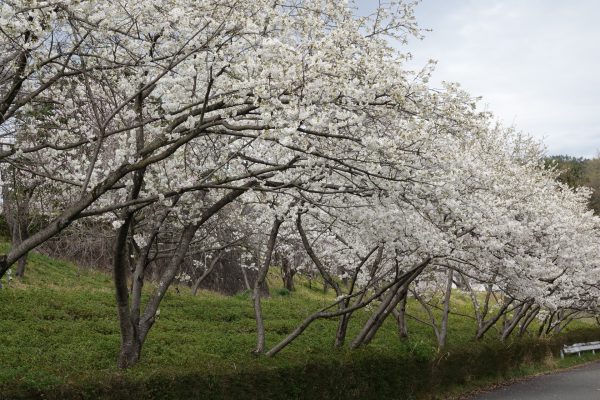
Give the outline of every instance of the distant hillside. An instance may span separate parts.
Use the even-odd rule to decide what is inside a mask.
[[[600,215],[600,158],[596,158],[588,159],[580,157],[575,157],[564,155],[557,155],[546,158],[546,165],[549,167],[556,166],[560,172],[558,180],[572,187],[580,187],[584,186],[593,189],[593,194],[590,201],[590,205],[597,215]]]

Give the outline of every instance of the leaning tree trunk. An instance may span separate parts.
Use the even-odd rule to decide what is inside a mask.
[[[541,310],[540,306],[536,305],[523,320],[521,324],[519,329],[518,336],[521,337],[527,332],[527,330]]]
[[[405,283],[400,289],[393,297],[392,302],[385,308],[383,313],[379,319],[371,326],[364,339],[363,344],[368,345],[373,339],[385,320],[387,319],[389,315],[393,313],[397,306],[402,300],[406,298],[408,289]]]
[[[501,341],[505,341],[511,334],[527,313],[531,307],[533,303],[531,302],[523,302],[515,309],[513,314],[511,318],[504,323],[503,331],[501,335]]]
[[[475,336],[475,340],[479,340],[483,338],[486,333],[493,327],[494,327],[501,318],[506,317],[506,314],[509,307],[514,301],[514,299],[509,299],[508,301],[504,301],[503,304],[499,310],[487,320],[482,319],[478,325],[478,328]],[[487,311],[486,313],[481,315],[487,315]]]
[[[378,244],[363,258],[355,269],[350,280],[348,280],[345,284],[348,288],[348,293],[346,299],[340,304],[340,309],[350,307],[350,297],[354,295],[358,276],[364,265],[375,251],[379,250],[378,255],[374,262],[375,265],[371,267],[371,271],[375,270],[381,262],[382,258],[383,250],[382,246]],[[344,345],[350,320],[354,312],[352,312],[341,314],[334,344],[335,347],[340,347]],[[364,294],[356,301],[358,302],[362,301]]]
[[[495,326],[498,321],[508,312],[507,310],[514,301],[514,299],[510,299],[504,298],[502,305],[494,314],[490,315],[490,303],[493,293],[493,283],[486,285],[486,293],[482,309],[480,309],[480,305],[478,299],[478,294],[471,286],[467,278],[461,275],[463,283],[469,293],[472,303],[475,315],[476,323],[477,327],[474,339],[477,340],[481,340],[490,329]]]
[[[428,258],[408,272],[402,275],[402,279],[398,280],[398,282],[390,288],[376,312],[372,315],[352,342],[350,347],[354,349],[369,343],[373,338],[385,320],[392,312],[402,299],[406,297],[409,285],[415,280],[431,261],[431,258]]]
[[[416,266],[393,281],[380,288],[376,289],[374,293],[367,297],[367,292],[369,288],[363,288],[352,296],[359,299],[350,306],[339,308],[335,311],[329,312],[327,310],[344,303],[344,300],[338,300],[333,304],[325,307],[309,316],[285,338],[266,353],[267,356],[272,357],[292,342],[298,337],[316,320],[324,318],[331,318],[345,314],[351,313],[368,305],[379,298],[391,288],[396,286],[399,282],[403,282],[414,279],[406,278],[409,276],[416,276],[427,265],[431,262],[432,258],[428,258],[422,263]]]
[[[545,316],[540,325],[538,329],[537,335],[538,337],[542,337],[545,331],[545,327],[548,322],[549,317],[550,319],[551,314],[549,314]]]

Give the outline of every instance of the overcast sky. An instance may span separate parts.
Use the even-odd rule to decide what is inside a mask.
[[[600,0],[424,0],[416,7],[416,16],[421,27],[430,29],[423,41],[415,40],[410,42],[408,49],[414,56],[415,65],[422,65],[430,58],[438,61],[432,85],[444,80],[458,82],[473,95],[483,96],[483,103],[503,121],[543,140],[550,154],[563,154],[592,157],[600,150]],[[376,6],[377,0],[357,0],[361,8]]]

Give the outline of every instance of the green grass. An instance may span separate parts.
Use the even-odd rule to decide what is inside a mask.
[[[228,398],[221,387],[227,383],[240,386],[240,393],[248,393],[244,377],[255,386],[262,384],[261,375],[269,375],[264,384],[272,384],[287,374],[300,374],[320,376],[316,371],[321,367],[326,375],[331,368],[365,368],[372,362],[376,371],[384,361],[405,374],[403,362],[425,370],[430,363],[439,363],[446,355],[436,355],[435,341],[431,328],[409,320],[409,340],[400,341],[393,320],[387,321],[371,345],[364,349],[353,351],[332,348],[337,321],[318,320],[291,345],[274,358],[257,357],[251,354],[255,339],[255,326],[251,301],[247,294],[228,297],[204,291],[194,298],[187,287],[180,287],[179,295],[172,288],[163,301],[158,319],[144,346],[141,362],[130,371],[122,372],[115,368],[119,343],[119,336],[115,302],[110,275],[86,269],[38,254],[31,254],[24,280],[14,282],[0,292],[0,398],[7,393],[14,395],[78,396],[94,398],[94,392],[127,386],[122,382],[133,382],[146,390],[145,398],[168,384],[198,385],[214,394],[211,398]],[[324,294],[318,284],[309,289],[305,282],[298,282],[296,292],[282,290],[278,274],[274,271],[269,277],[271,297],[263,302],[268,346],[272,346],[287,335],[307,315],[332,301],[333,293]],[[495,349],[499,346],[492,331],[482,343],[472,344],[475,326],[471,318],[451,315],[448,346],[444,354],[461,354],[463,348]],[[349,330],[348,339],[352,338],[369,315],[366,310],[356,312]],[[452,308],[463,313],[469,313],[469,302],[467,296],[457,295]],[[496,376],[478,383],[457,381],[458,392],[496,380]],[[426,318],[416,303],[409,303],[409,313]],[[556,367],[563,364],[543,362],[530,364],[531,368]],[[589,325],[585,321],[574,324],[570,329],[576,331]],[[298,383],[298,398],[304,398],[302,385]],[[447,391],[449,385],[439,386]]]

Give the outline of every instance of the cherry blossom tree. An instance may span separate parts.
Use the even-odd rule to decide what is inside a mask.
[[[406,68],[407,51],[391,46],[419,33],[410,3],[395,1],[377,7],[371,15],[359,18],[348,3],[331,0],[275,1],[166,0],[159,2],[111,0],[33,2],[12,0],[2,3],[1,47],[14,56],[0,61],[0,123],[7,143],[0,156],[3,166],[20,177],[17,184],[4,183],[12,192],[34,181],[45,188],[35,192],[44,207],[33,207],[50,221],[29,237],[20,237],[0,261],[0,278],[21,257],[83,218],[114,226],[113,272],[121,333],[120,368],[135,366],[168,288],[188,273],[181,267],[195,255],[211,253],[211,263],[233,245],[250,252],[257,271],[250,286],[257,324],[257,354],[267,350],[260,291],[275,254],[302,253],[337,295],[332,304],[308,316],[288,337],[265,352],[269,357],[284,349],[317,318],[339,319],[333,345],[344,346],[352,313],[371,304],[371,315],[348,345],[355,348],[369,344],[388,316],[400,313],[408,295],[426,300],[434,288],[444,288],[442,323],[432,320],[440,349],[446,341],[452,283],[462,281],[467,288],[488,287],[482,309],[473,293],[478,338],[504,317],[503,338],[542,315],[546,331],[557,330],[579,312],[595,312],[598,284],[598,221],[586,207],[588,191],[575,191],[556,182],[556,173],[543,167],[543,148],[525,136],[497,124],[489,113],[479,111],[476,100],[454,83],[435,91],[427,86],[431,65],[415,72]],[[142,303],[142,289],[158,257],[167,260],[158,271],[156,287],[146,303]],[[490,314],[489,298],[501,292],[504,300],[497,314]],[[227,220],[236,225],[227,235],[219,234],[218,224]]]

